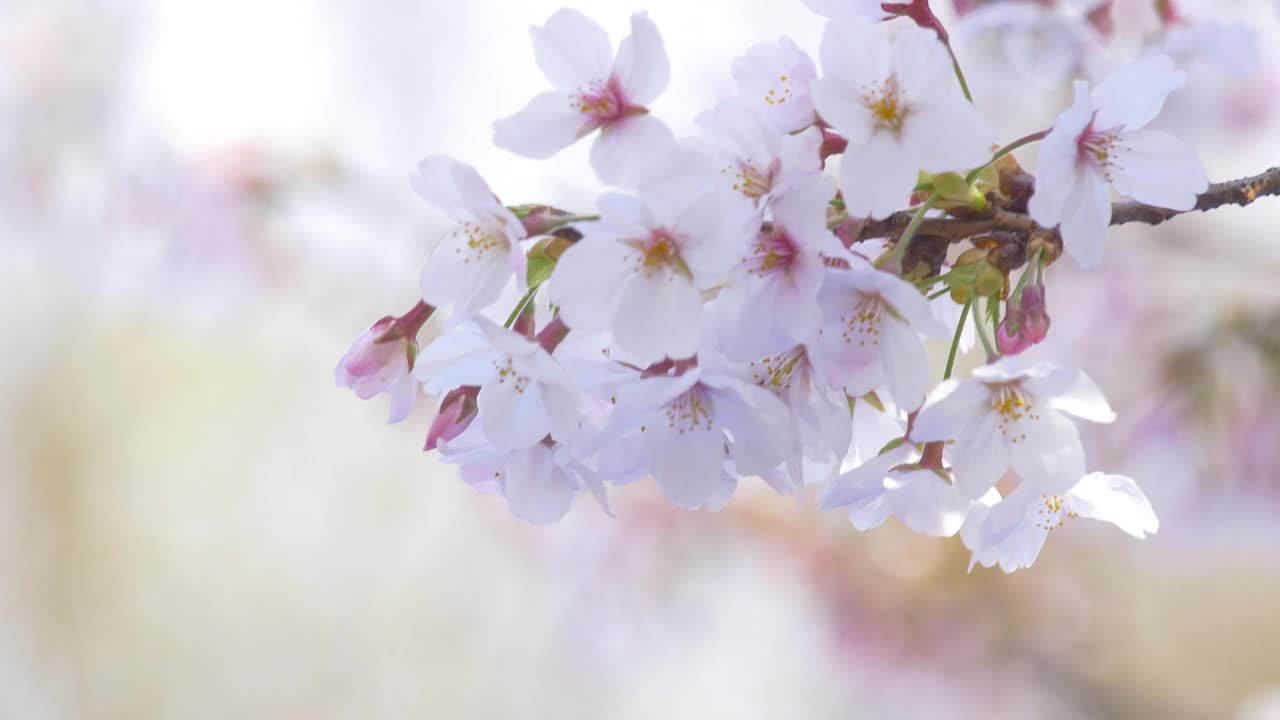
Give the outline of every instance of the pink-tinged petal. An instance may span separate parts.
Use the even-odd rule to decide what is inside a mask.
[[[592,146],[590,157],[592,166],[599,178],[610,185],[631,188],[637,187],[654,173],[654,163],[677,149],[674,136],[669,128],[657,118],[647,114],[642,114],[623,118],[603,126]]]
[[[731,451],[736,468],[743,474],[758,475],[768,472],[781,464],[792,447],[794,440],[790,416],[786,405],[772,393],[760,387],[737,382],[709,393],[715,408],[717,419],[733,436]]]
[[[520,156],[538,159],[549,158],[589,133],[594,127],[589,117],[573,106],[573,100],[570,95],[562,91],[549,91],[536,96],[521,110],[513,116],[494,122],[494,144]]]
[[[1098,111],[1094,124],[1099,130],[1122,127],[1131,130],[1143,127],[1158,115],[1168,95],[1185,83],[1185,74],[1178,70],[1173,60],[1165,55],[1152,55],[1119,67],[1093,89],[1092,96],[1093,105]]]
[[[1048,531],[1034,523],[1031,518],[1034,506],[1042,501],[1042,496],[1024,483],[1006,498],[992,507],[979,533],[977,544],[982,550],[982,554],[992,556],[1004,572],[1009,573],[1031,566],[1038,556],[1048,535]],[[981,553],[975,550],[975,557]]]
[[[934,31],[918,27],[909,27],[901,30],[893,39],[891,54],[891,65],[905,101],[909,106],[932,105],[951,97],[959,97],[963,101],[950,56]]]
[[[415,378],[408,372],[406,367],[406,372],[397,382],[387,389],[391,399],[388,422],[392,424],[400,422],[407,418],[411,413],[417,400],[419,384]]]
[[[423,301],[437,307],[455,306],[451,320],[460,320],[487,307],[497,300],[506,284],[515,280],[510,259],[510,249],[506,237],[480,236],[470,233],[467,228],[458,228],[442,239],[424,266],[420,278],[420,287]]]
[[[605,30],[585,15],[570,8],[562,8],[552,15],[543,27],[530,28],[537,64],[556,88],[568,92],[579,90],[583,85],[608,80],[613,60],[612,46]]]
[[[885,375],[890,392],[896,404],[905,410],[913,411],[923,405],[928,391],[928,358],[926,350],[918,335],[908,324],[892,319],[886,319],[881,326],[882,355]]]
[[[939,384],[930,395],[926,404],[917,416],[912,429],[911,439],[915,442],[930,442],[951,440],[959,437],[990,409],[991,393],[983,383],[950,379]]]
[[[1064,207],[1061,229],[1065,251],[1085,270],[1094,269],[1100,265],[1103,256],[1106,231],[1110,223],[1112,209],[1110,199],[1109,184],[1099,171],[1088,165],[1083,165],[1078,179]]]
[[[1084,474],[1085,460],[1083,449],[1075,423],[1050,408],[1036,408],[1027,412],[1034,412],[1039,418],[1027,418],[1008,425],[1005,436],[1010,462],[1026,484],[1036,487],[1039,492],[1047,494],[1062,494],[1075,485]]]
[[[679,507],[692,510],[707,505],[717,506],[723,504],[723,488],[722,468],[725,458],[725,439],[720,427],[699,425],[691,429],[675,428],[667,423],[665,415],[659,414],[642,434],[651,460],[651,471],[660,488],[670,501]]]
[[[568,512],[578,486],[563,470],[554,464],[551,449],[539,445],[511,456],[502,479],[504,494],[513,515],[533,524],[549,524],[557,521]]]
[[[1079,139],[1094,115],[1086,83],[1078,80],[1075,84],[1075,101],[1072,107],[1060,114],[1047,137],[1041,142],[1036,170],[1036,188],[1028,206],[1029,215],[1044,227],[1055,227],[1061,222],[1065,205],[1078,181],[1078,169]]]
[[[913,285],[890,273],[881,271],[869,272],[854,271],[853,275],[874,278],[874,287],[896,312],[904,318],[916,332],[935,338],[944,339],[951,337],[951,330],[939,320],[927,298]]]
[[[479,218],[469,197],[465,197],[459,186],[458,179],[466,174],[459,171],[465,168],[478,180],[479,176],[473,169],[446,156],[433,156],[424,159],[420,162],[415,173],[410,175],[410,183],[417,194],[444,215],[457,222],[474,222]],[[497,204],[490,191],[489,196],[492,203]],[[486,190],[483,180],[479,180],[480,185]]]
[[[474,322],[463,322],[437,338],[418,354],[413,372],[429,393],[445,392],[464,385],[478,386],[487,383],[496,372],[495,364],[501,360],[503,354],[496,350]]]
[[[739,96],[747,102],[779,132],[789,133],[811,126],[815,120],[813,102],[810,92],[810,86],[817,74],[813,61],[788,38],[782,37],[777,42],[754,45],[733,62],[732,71],[739,89]]]
[[[635,105],[644,106],[654,101],[666,87],[670,78],[670,63],[660,34],[656,26],[642,11],[631,16],[631,34],[622,40],[612,71],[628,101]]]
[[[1208,188],[1208,178],[1202,163],[1192,148],[1178,138],[1160,131],[1141,130],[1123,133],[1113,148],[1111,164],[1111,183],[1120,194],[1150,205],[1182,211],[1186,211],[1195,207],[1198,195]]]
[[[811,90],[816,111],[824,121],[833,127],[846,139],[852,143],[865,143],[876,129],[873,113],[857,92],[835,77],[823,77],[814,81]]]
[[[864,144],[850,144],[843,157],[840,169],[840,184],[850,216],[882,219],[905,207],[918,178],[919,167],[914,167],[910,157],[906,157],[897,139],[889,133],[877,132]]]
[[[833,484],[820,494],[820,503],[822,510],[828,510],[864,502],[871,498],[884,492],[884,480],[893,467],[911,461],[914,457],[914,449],[908,445],[902,445],[897,448],[871,458],[854,468],[840,475]]]
[[[681,240],[680,249],[681,256],[693,275],[695,284],[702,288],[711,288],[724,280],[733,266],[744,254],[747,246],[758,230],[758,217],[747,203],[734,196],[722,193],[707,193],[691,202],[687,201],[675,222],[675,229]]]
[[[543,383],[542,388],[542,399],[550,420],[552,438],[562,442],[568,439],[579,429],[581,415],[579,411],[578,398],[574,393],[562,386]]]
[[[696,355],[701,337],[701,325],[702,303],[700,294],[690,281],[677,272],[660,270],[637,274],[624,288],[613,329],[616,343],[643,362],[656,362],[668,357],[679,359]]]
[[[1050,407],[1088,421],[1099,423],[1110,423],[1115,421],[1116,415],[1098,385],[1082,370],[1067,368],[1054,368],[1039,377],[1032,377],[1024,382],[1024,387],[1033,394],[1048,401]]]
[[[548,283],[549,298],[557,305],[570,328],[592,331],[608,330],[612,325],[624,290],[633,273],[633,263],[639,262],[636,252],[622,243],[588,236],[571,247],[562,255]]]
[[[962,493],[971,498],[980,498],[995,486],[1010,465],[1010,459],[1000,432],[998,415],[988,412],[983,415],[961,435],[951,453],[951,463],[956,486]]]
[[[1134,481],[1126,476],[1093,473],[1086,476],[1068,493],[1072,509],[1080,516],[1111,523],[1124,532],[1142,540],[1147,534],[1155,534],[1159,527],[1158,519],[1149,501]]]
[[[960,97],[955,100],[930,106],[908,113],[904,120],[902,145],[909,150],[914,162],[922,170],[933,173],[952,171],[962,171],[981,166],[990,160],[992,155],[993,133],[987,121],[975,107]]]
[[[502,449],[519,450],[533,446],[545,438],[552,430],[551,419],[544,405],[540,382],[530,381],[522,387],[517,386],[517,378],[509,377],[504,380],[488,383],[481,388],[477,401],[479,408],[479,418],[485,435],[494,446]]]
[[[951,537],[959,531],[966,517],[971,501],[959,492],[956,488],[933,471],[925,469],[902,473],[895,473],[886,478],[885,484],[890,506],[906,527],[917,533],[938,537]]]

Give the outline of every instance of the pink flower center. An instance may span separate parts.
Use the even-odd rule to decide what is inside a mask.
[[[882,321],[888,306],[879,295],[863,295],[852,311],[841,316],[841,322],[846,326],[841,337],[847,345],[855,344],[861,347],[878,346]]]
[[[749,159],[738,159],[736,163],[723,169],[722,172],[731,178],[733,190],[741,193],[750,199],[758,201],[772,189],[772,183],[781,163],[775,161],[768,169],[762,169]]]
[[[801,376],[809,366],[809,360],[804,346],[798,345],[789,350],[774,356],[767,356],[750,364],[753,379],[756,384],[779,395],[790,387],[797,377]]]
[[[1090,164],[1105,171],[1110,167],[1114,156],[1114,148],[1118,140],[1122,128],[1118,127],[1102,130],[1095,128],[1096,112],[1095,117],[1084,130],[1078,140],[1077,162],[1081,164]]]
[[[627,244],[639,253],[633,258],[636,272],[650,276],[655,273],[673,270],[691,278],[691,272],[680,255],[680,246],[676,236],[665,230],[657,230],[652,233],[649,238],[641,240],[627,240]]]
[[[872,113],[873,120],[877,129],[890,131],[896,133],[900,131],[909,109],[904,101],[896,76],[891,75],[882,83],[874,83],[869,88],[864,89],[863,98],[865,103]]]
[[[759,233],[752,249],[752,254],[743,259],[749,273],[761,277],[768,275],[784,275],[789,273],[798,250],[796,244],[784,227],[776,226],[770,230]]]
[[[589,84],[571,96],[570,106],[586,116],[588,129],[595,129],[618,121],[629,115],[640,114],[646,111],[642,108],[630,105],[615,77],[611,76],[606,82],[597,82]]]

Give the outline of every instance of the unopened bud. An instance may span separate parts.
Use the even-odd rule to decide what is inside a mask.
[[[453,440],[464,432],[475,418],[478,410],[477,400],[479,388],[475,386],[463,386],[445,395],[438,412],[429,429],[423,451],[435,450],[440,442]]]

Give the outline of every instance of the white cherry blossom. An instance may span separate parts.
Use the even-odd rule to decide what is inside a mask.
[[[550,299],[559,307],[567,325],[576,330],[611,331],[616,344],[631,357],[643,363],[690,357],[697,352],[702,336],[702,291],[723,282],[750,236],[754,212],[748,204],[718,192],[674,193],[669,188],[635,197],[608,193],[600,198],[601,221],[579,225],[584,237],[561,256],[549,283]]]
[[[648,113],[646,106],[657,98],[669,82],[670,66],[660,34],[644,12],[631,16],[631,34],[621,42],[615,57],[606,30],[579,12],[565,7],[551,16],[544,27],[531,29],[536,61],[555,89],[538,95],[518,114],[496,122],[494,140],[498,146],[530,158],[546,158],[598,130],[591,152],[591,163],[602,181],[617,185],[633,185],[656,148],[675,143],[669,128]]]
[[[820,154],[822,135],[818,128],[812,127],[797,134],[785,134],[778,131],[744,102],[738,99],[730,99],[719,102],[715,109],[699,116],[698,123],[709,135],[711,152],[717,173],[716,180],[725,190],[744,196],[763,209],[772,198],[800,179],[822,173],[822,160]]]
[[[969,510],[970,503],[941,472],[917,466],[919,455],[911,445],[903,445],[876,457],[839,476],[823,494],[822,509],[846,508],[851,521],[858,530],[864,531],[878,526],[892,516],[896,516],[912,531],[930,536],[949,537],[959,531]]]
[[[1134,481],[1127,476],[1093,473],[1083,477],[1076,484],[1060,494],[1044,494],[1025,482],[1002,500],[994,490],[973,506],[961,532],[965,545],[973,552],[970,569],[977,563],[987,567],[998,565],[1007,573],[1031,566],[1038,556],[1049,534],[1072,519],[1083,517],[1110,523],[1138,540],[1157,532],[1159,525],[1157,517],[1148,500]]]
[[[817,74],[813,61],[790,38],[782,37],[777,42],[754,45],[733,62],[732,71],[738,86],[738,98],[780,132],[789,133],[807,128],[815,123],[816,117],[810,87]]]
[[[604,437],[637,440],[627,447],[644,453],[638,464],[645,465],[669,500],[680,507],[718,509],[729,501],[738,479],[725,468],[728,461],[738,474],[763,475],[775,469],[786,457],[792,446],[790,418],[783,401],[767,390],[744,380],[716,365],[690,368],[683,375],[641,378],[617,389],[615,408]]]
[[[913,285],[890,273],[871,269],[829,271],[819,296],[824,315],[824,324],[816,345],[818,352],[815,361],[831,382],[857,398],[886,385],[897,407],[917,409],[924,400],[928,389],[928,358],[920,334],[941,339],[949,337],[949,330],[937,319],[929,302]]]
[[[453,307],[453,320],[461,320],[492,304],[513,277],[522,290],[526,280],[526,257],[521,245],[527,234],[520,220],[500,202],[474,168],[443,156],[433,156],[422,161],[410,182],[420,196],[458,224],[439,242],[422,271],[420,281],[423,301],[437,307]]]
[[[835,193],[835,182],[825,175],[813,175],[797,181],[772,203],[772,221],[758,232],[731,274],[729,287],[721,293],[718,303],[718,333],[725,352],[737,360],[759,357],[781,347],[815,340],[824,318],[817,298],[826,272],[823,256],[847,257],[848,253],[826,226],[826,207]]]
[[[1103,243],[1112,212],[1110,189],[1147,204],[1179,211],[1194,208],[1198,195],[1209,187],[1206,173],[1193,149],[1166,132],[1142,129],[1158,115],[1168,94],[1183,84],[1185,76],[1167,56],[1151,56],[1118,68],[1090,92],[1087,83],[1076,81],[1074,105],[1059,116],[1041,147],[1036,174],[1036,191],[1027,207],[1033,219],[1047,227],[1060,225],[1065,251],[1087,270],[1099,266],[1103,255]]]
[[[463,386],[479,386],[477,423],[490,443],[500,449],[522,449],[535,445],[549,436],[561,441],[576,431],[579,423],[576,398],[569,379],[558,363],[537,343],[481,317],[476,317],[447,332],[422,351],[414,368],[415,375],[429,392],[439,393]]]
[[[1083,371],[1041,365],[1021,369],[1017,358],[1005,358],[995,364],[976,369],[970,379],[945,381],[936,388],[917,417],[910,437],[913,442],[956,441],[948,453],[957,487],[971,498],[979,498],[992,489],[1010,467],[1016,470],[1027,486],[1052,495],[1066,491],[1084,474],[1085,460],[1077,428],[1067,415],[1097,423],[1111,423],[1116,417],[1097,385]]]
[[[991,157],[992,131],[980,113],[962,97],[947,50],[933,31],[915,27],[903,28],[890,43],[879,27],[863,17],[847,17],[830,22],[824,35],[820,52],[824,73],[811,87],[818,113],[850,142],[841,162],[840,184],[850,216],[882,218],[905,206],[921,172],[963,171],[986,163]]]

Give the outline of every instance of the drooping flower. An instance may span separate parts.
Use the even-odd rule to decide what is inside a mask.
[[[715,109],[699,116],[698,124],[711,135],[712,152],[717,172],[716,181],[727,191],[744,196],[762,209],[774,196],[802,178],[815,175],[822,172],[822,159],[819,152],[822,144],[822,132],[814,126],[794,135],[779,132],[741,100],[729,99],[720,102]]]
[[[928,358],[920,334],[941,339],[948,337],[949,331],[936,317],[930,304],[913,285],[890,273],[868,269],[829,271],[819,297],[825,320],[817,343],[818,355],[814,360],[831,382],[858,398],[886,385],[897,407],[915,409],[924,401],[928,388]]]
[[[1031,566],[1038,556],[1049,534],[1071,519],[1082,517],[1111,523],[1124,532],[1139,539],[1157,532],[1159,523],[1150,503],[1135,482],[1127,476],[1091,473],[1060,494],[1045,494],[1025,482],[1002,500],[994,490],[973,506],[961,532],[965,545],[973,552],[970,569],[977,563],[989,568],[997,564],[1007,573]]]
[[[1198,194],[1208,188],[1207,175],[1194,151],[1181,140],[1165,132],[1143,129],[1160,111],[1168,94],[1183,84],[1185,77],[1167,56],[1151,56],[1117,69],[1091,91],[1083,81],[1076,81],[1074,105],[1059,116],[1041,147],[1036,175],[1036,190],[1027,207],[1032,218],[1045,227],[1060,225],[1065,251],[1087,270],[1099,266],[1103,255],[1103,243],[1111,218],[1110,187],[1134,200],[1159,207],[1185,211],[1194,208]]]
[[[453,307],[453,321],[461,320],[494,303],[513,276],[522,290],[526,281],[526,256],[520,245],[527,235],[519,219],[499,201],[474,168],[443,156],[433,156],[422,161],[410,179],[413,187],[420,196],[458,224],[439,242],[422,271],[420,282],[424,301],[437,307]]]
[[[404,335],[387,337],[396,322],[395,318],[387,317],[380,320],[358,337],[340,360],[335,370],[335,380],[338,386],[352,389],[364,401],[385,392],[392,398],[388,423],[396,423],[406,419],[411,412],[417,397],[417,383],[411,374],[417,345],[414,340]]]
[[[560,366],[538,343],[500,326],[480,316],[457,326],[437,339],[420,353],[414,372],[429,392],[439,392],[466,386],[478,386],[477,419],[488,441],[496,447],[505,450],[529,448],[549,437],[562,441],[578,429],[577,401],[569,380]]]
[[[1027,486],[1048,494],[1060,494],[1075,484],[1084,473],[1084,453],[1076,426],[1066,415],[1098,423],[1111,423],[1116,417],[1097,385],[1083,371],[1039,365],[1020,370],[1015,358],[1007,358],[975,370],[971,379],[945,381],[936,388],[917,417],[910,437],[913,442],[957,441],[948,453],[957,487],[970,498],[979,498],[992,489],[1010,467],[1016,470]]]
[[[601,221],[579,225],[584,237],[565,252],[557,264],[548,286],[551,301],[559,307],[566,323],[575,330],[610,331],[617,345],[642,364],[668,358],[689,358],[697,352],[702,334],[702,292],[723,281],[750,235],[754,212],[748,204],[714,191],[671,192],[669,187],[637,197],[609,194],[600,198]]]
[[[736,473],[747,475],[765,475],[783,462],[792,447],[790,420],[786,406],[774,394],[727,371],[714,363],[711,367],[695,366],[681,375],[640,378],[617,389],[616,406],[604,436],[622,439],[616,446],[642,453],[634,460],[646,467],[670,501],[685,509],[705,508],[716,510],[726,505],[738,483],[734,473],[729,472],[728,462]]]
[[[835,192],[834,181],[823,175],[812,175],[796,182],[772,203],[772,221],[761,229],[731,274],[729,287],[721,293],[718,303],[718,334],[726,354],[741,360],[759,357],[785,346],[814,341],[824,320],[817,297],[826,272],[823,256],[838,258],[848,254],[826,226],[826,209]]]
[[[864,531],[878,526],[891,516],[897,516],[906,527],[917,533],[947,538],[960,530],[969,510],[970,500],[960,493],[942,472],[917,465],[920,456],[910,444],[905,444],[880,455],[839,476],[823,494],[822,505],[823,510],[846,508],[851,521],[858,530]]]
[[[734,61],[732,71],[737,82],[739,99],[768,122],[777,132],[790,133],[805,129],[815,123],[816,117],[809,86],[818,75],[813,62],[790,38],[782,37],[776,42],[757,44],[748,49],[745,54]]]
[[[864,18],[851,17],[831,21],[824,35],[820,52],[825,75],[813,83],[812,92],[819,114],[849,141],[840,168],[840,185],[850,216],[882,218],[905,206],[921,171],[935,173],[972,169],[990,160],[993,134],[985,120],[961,94],[948,53],[935,32],[917,27],[905,28],[890,42],[876,25]]]
[[[653,157],[656,148],[675,143],[669,128],[648,114],[647,105],[656,99],[669,82],[670,66],[659,32],[644,12],[631,16],[631,34],[621,42],[615,58],[606,30],[579,12],[565,7],[551,16],[544,27],[531,29],[537,64],[556,89],[535,96],[518,114],[496,122],[494,141],[498,146],[529,158],[546,158],[598,130],[591,152],[591,162],[601,180],[616,185],[632,185],[643,172],[646,159]]]

